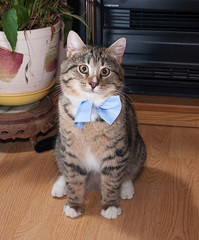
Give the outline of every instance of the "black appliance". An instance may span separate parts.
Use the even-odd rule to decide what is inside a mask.
[[[127,38],[127,45],[123,60],[123,66],[125,70],[125,89],[127,93],[139,94],[192,97],[199,97],[199,0],[106,0],[98,0],[96,3],[96,22],[97,44],[100,46],[108,46],[121,37]]]

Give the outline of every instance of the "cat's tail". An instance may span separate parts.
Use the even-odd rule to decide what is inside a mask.
[[[39,153],[54,149],[55,145],[56,137],[58,136],[54,135],[56,136],[49,137],[40,141],[37,143],[36,143],[35,147],[35,151]]]

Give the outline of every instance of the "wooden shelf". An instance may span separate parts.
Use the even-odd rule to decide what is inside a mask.
[[[136,95],[129,95],[129,96],[135,109],[139,124],[147,124],[164,125],[171,126],[194,127],[199,127],[199,98],[190,98],[170,97],[158,96]]]

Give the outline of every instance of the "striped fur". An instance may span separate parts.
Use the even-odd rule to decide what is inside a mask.
[[[62,92],[59,99],[59,135],[56,142],[55,153],[56,161],[60,172],[65,178],[67,189],[67,197],[66,208],[72,212],[77,214],[65,214],[71,217],[78,216],[83,212],[85,207],[84,198],[85,190],[87,189],[88,179],[91,171],[97,171],[92,176],[98,176],[100,184],[102,199],[101,207],[103,211],[120,208],[120,193],[122,184],[126,181],[133,180],[137,177],[141,169],[146,158],[146,151],[144,143],[138,131],[135,113],[130,103],[123,93],[124,81],[124,73],[117,56],[114,56],[112,49],[99,48],[83,45],[79,50],[75,49],[62,64],[60,80]],[[87,99],[94,102],[98,106],[107,98],[113,95],[120,95],[122,103],[122,109],[120,114],[113,124],[109,125],[97,116],[93,116],[92,122],[86,123],[82,129],[75,127],[73,123],[77,109],[81,101]],[[85,65],[89,67],[89,73],[83,75],[79,70],[79,65]],[[106,77],[101,76],[100,72],[103,67],[110,69],[110,74]],[[98,84],[93,91],[89,83],[95,78]],[[90,176],[89,181],[94,181]],[[110,219],[116,217],[111,215]]]

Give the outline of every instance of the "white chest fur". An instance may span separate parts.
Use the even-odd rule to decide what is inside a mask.
[[[99,162],[95,157],[90,150],[90,148],[88,148],[85,161],[85,164],[88,171],[94,171],[99,172],[100,170],[100,164]]]

